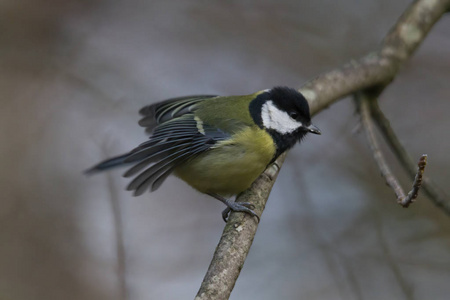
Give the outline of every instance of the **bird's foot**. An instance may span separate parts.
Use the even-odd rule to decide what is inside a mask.
[[[215,198],[224,203],[227,207],[226,209],[222,211],[222,217],[225,222],[227,222],[229,215],[231,211],[238,212],[243,212],[257,218],[258,224],[260,220],[260,217],[252,210],[255,208],[254,204],[253,204],[249,202],[233,202],[217,194],[211,193],[209,193],[209,195]]]
[[[226,202],[227,208],[222,211],[222,217],[225,222],[229,221],[228,220],[229,215],[231,211],[239,212],[243,212],[257,218],[258,224],[260,220],[259,216],[252,210],[256,207],[251,203],[247,202],[229,202],[229,200],[227,204]]]

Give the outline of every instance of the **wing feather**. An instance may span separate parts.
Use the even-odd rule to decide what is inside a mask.
[[[166,141],[162,141],[159,143],[152,145],[148,147],[143,147],[139,149],[135,149],[125,160],[125,162],[132,162],[139,161],[146,158],[150,158],[154,155],[156,155],[178,149],[183,147],[189,145],[189,143],[192,139],[191,137],[187,137],[183,139],[170,139]]]
[[[127,188],[129,190],[135,190],[134,195],[138,196],[143,193],[159,179],[161,182],[155,187],[150,189],[153,191],[162,184],[162,181],[166,179],[168,175],[172,172],[176,165],[183,162],[199,153],[203,152],[210,148],[203,144],[204,143],[200,143],[195,147],[190,149],[186,148],[183,149],[166,157],[166,158],[158,162],[151,167],[146,170],[139,175],[131,182]]]
[[[153,182],[151,186],[151,191],[156,191],[154,190],[158,189],[168,176],[172,173],[174,168],[171,168],[166,171],[158,176],[157,177],[157,178],[153,180]],[[197,151],[193,151],[191,152],[189,157],[184,159],[183,158],[183,162],[194,157],[199,154],[203,152],[204,150],[199,147]]]
[[[144,117],[139,121],[139,125],[146,127],[146,131],[150,133],[160,124],[179,117],[192,112],[196,109],[196,105],[197,103],[210,98],[217,97],[216,95],[192,95],[194,96],[179,97],[166,100],[165,101],[149,105],[141,109],[140,113]]]
[[[189,146],[188,142],[184,143],[178,143],[167,148],[164,146],[159,147],[155,150],[154,147],[145,149],[135,154],[131,157],[133,160],[140,161],[139,163],[128,170],[123,176],[125,177],[129,177],[134,175],[146,166],[153,162],[158,161],[166,157],[173,152]]]

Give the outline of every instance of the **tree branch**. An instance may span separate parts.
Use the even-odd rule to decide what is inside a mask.
[[[210,265],[195,300],[218,299],[228,299],[242,268],[256,233],[258,224],[255,218],[243,213],[234,213],[232,212],[225,227],[220,241],[217,247]],[[278,174],[279,170],[278,166],[282,164],[286,155],[282,154],[252,185],[251,188],[239,196],[238,202],[247,202],[251,201],[255,206],[254,211],[261,216],[271,190]]]
[[[436,22],[450,7],[450,0],[418,0],[411,4],[385,38],[379,50],[347,64],[340,68],[325,73],[304,85],[299,91],[308,99],[312,115],[316,114],[337,100],[361,90],[387,85],[392,81],[399,69],[418,47]],[[256,220],[244,214],[231,212],[229,220],[224,229],[222,237],[216,249],[213,259],[195,300],[206,299],[228,299],[234,286],[249,250],[257,228]],[[236,201],[254,202],[256,212],[261,214],[279,170],[272,170],[273,174],[269,177],[265,172],[255,181],[250,189],[240,195]],[[277,162],[280,167],[282,162]]]
[[[313,114],[317,113],[337,100],[361,90],[386,85],[392,81],[399,69],[415,51],[424,39],[433,26],[440,18],[450,6],[450,0],[444,0],[436,1],[418,0],[410,5],[384,39],[379,50],[368,54],[360,59],[354,60],[337,69],[327,72],[308,82],[299,91],[308,99]]]
[[[418,164],[418,169],[413,184],[412,190],[406,196],[398,181],[391,171],[378,144],[376,137],[375,138],[374,126],[370,110],[370,103],[376,101],[376,97],[371,97],[366,93],[361,92],[355,94],[355,98],[359,106],[359,110],[361,117],[362,124],[375,160],[379,168],[382,175],[385,179],[387,184],[393,189],[397,197],[397,202],[404,207],[408,207],[417,198],[419,189],[421,187],[424,169],[426,164],[427,155],[422,155]]]

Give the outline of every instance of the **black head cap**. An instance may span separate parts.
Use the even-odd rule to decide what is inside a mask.
[[[311,124],[311,120],[309,106],[308,102],[302,94],[296,90],[291,88],[285,87],[275,87],[269,91],[270,97],[273,102],[279,109],[288,113],[290,117],[307,125]]]
[[[305,136],[308,132],[320,134],[320,130],[312,124],[308,102],[301,93],[294,89],[286,87],[275,87],[258,95],[250,104],[250,112],[256,124],[270,133],[274,139],[277,146],[277,156],[292,147]]]

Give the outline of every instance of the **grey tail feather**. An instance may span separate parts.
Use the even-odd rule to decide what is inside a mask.
[[[83,172],[88,175],[92,174],[109,169],[120,166],[125,166],[129,164],[135,162],[133,161],[129,162],[125,162],[126,158],[130,156],[130,152],[125,154],[108,159],[100,163],[85,171]]]

